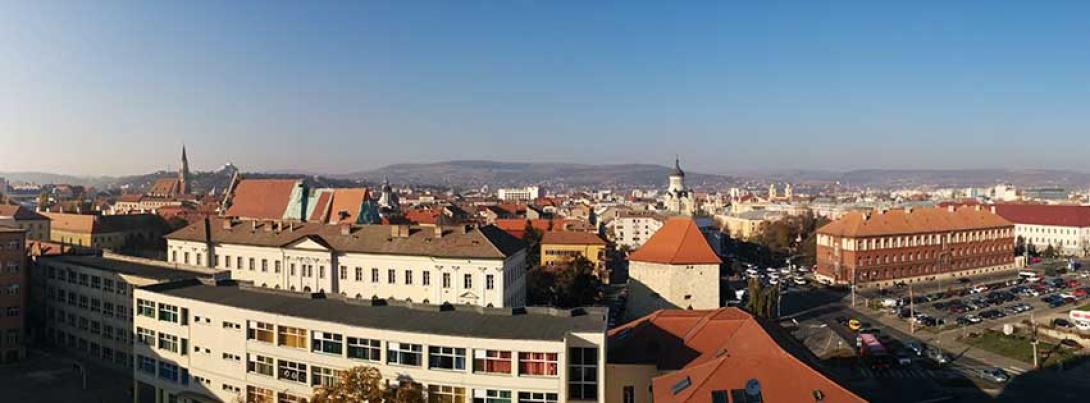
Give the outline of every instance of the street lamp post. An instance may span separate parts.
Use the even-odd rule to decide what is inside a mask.
[[[914,301],[912,284],[910,282],[909,287],[910,316],[909,320],[910,324],[910,333],[914,335],[915,331],[915,325],[916,319],[914,309]]]

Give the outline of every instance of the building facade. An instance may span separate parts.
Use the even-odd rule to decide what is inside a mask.
[[[293,291],[335,294],[358,299],[385,298],[432,304],[452,303],[499,307],[525,306],[526,300],[526,244],[493,226],[413,227],[405,225],[333,225],[271,221],[244,221],[225,219],[209,219],[191,225],[166,236],[168,245],[168,262],[191,264],[231,271],[234,279],[252,281],[257,286]]]
[[[693,219],[686,217],[672,218],[644,245],[629,256],[629,297],[627,303],[626,315],[631,318],[637,318],[659,309],[714,309],[720,307],[720,260]]]
[[[578,257],[583,257],[590,261],[598,271],[605,268],[605,249],[608,243],[596,234],[585,232],[563,231],[548,231],[543,233],[540,241],[541,253],[541,265],[546,266],[552,264],[568,262]]]
[[[819,281],[832,284],[849,284],[886,287],[898,282],[920,282],[966,275],[1016,269],[1013,251],[1014,225],[988,209],[977,206],[956,208],[952,206],[947,208],[899,209],[866,213],[852,212],[817,230],[817,265],[815,273]]]
[[[36,260],[32,285],[32,334],[55,346],[71,352],[83,358],[128,371],[132,364],[132,314],[134,307],[132,297],[134,288],[148,285],[203,276],[226,278],[228,273],[220,273],[204,268],[173,265],[160,261],[108,254],[104,256],[88,256],[66,255],[40,257]]]
[[[622,246],[632,249],[637,249],[650,239],[663,225],[666,221],[666,217],[660,214],[648,211],[635,211],[625,210],[617,213],[616,217],[606,223],[607,228],[612,237],[613,242],[619,247]]]
[[[1030,244],[1039,252],[1044,252],[1050,245],[1061,254],[1084,257],[1090,255],[1090,206],[1058,205],[1028,204],[997,204],[989,207],[996,213],[1014,224],[1015,240],[1020,239],[1028,248]]]
[[[154,214],[120,214],[114,215],[59,213],[47,212],[42,214],[51,219],[50,230],[50,241],[58,243],[80,246],[97,249],[107,249],[114,250],[131,246],[157,242],[164,233],[165,223],[162,218]]]
[[[138,337],[134,344],[137,366],[133,369],[137,402],[175,401],[184,402],[227,401],[268,402],[294,402],[309,398],[315,387],[331,384],[341,371],[361,365],[378,369],[391,387],[410,381],[422,385],[428,402],[604,402],[606,311],[591,308],[570,311],[536,308],[517,310],[463,306],[438,307],[397,302],[382,303],[334,296],[318,298],[303,294],[257,288],[232,281],[188,281],[144,287],[135,291],[137,309],[134,323]]]
[[[44,241],[49,240],[51,227],[49,218],[30,209],[19,205],[10,205],[0,204],[0,226],[7,226],[22,229],[26,231],[26,236],[27,240]]]
[[[26,231],[22,229],[0,226],[0,364],[12,363],[20,361],[26,356],[24,341],[26,308],[27,272],[25,268],[26,256],[25,252],[26,236]]]
[[[497,190],[497,197],[501,200],[505,201],[522,202],[532,201],[544,197],[544,189],[538,186],[528,186],[523,188],[502,188]]]

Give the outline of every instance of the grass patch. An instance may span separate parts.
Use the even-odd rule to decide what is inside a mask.
[[[1032,346],[1028,337],[1016,334],[1007,336],[1000,332],[989,330],[978,336],[961,340],[969,345],[1029,364],[1033,364]],[[1038,350],[1040,357],[1040,363],[1042,367],[1050,366],[1078,358],[1075,354],[1064,348],[1050,343],[1038,342]]]
[[[1084,310],[1082,311],[1090,310],[1090,303],[1086,304],[1085,304],[1074,309],[1079,310]]]

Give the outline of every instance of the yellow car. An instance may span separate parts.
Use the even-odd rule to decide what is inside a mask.
[[[849,320],[847,325],[850,330],[854,331],[858,331],[861,327],[862,326],[861,322],[855,319],[850,319],[852,320]]]

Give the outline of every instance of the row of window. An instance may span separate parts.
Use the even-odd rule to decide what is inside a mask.
[[[94,335],[100,335],[106,340],[116,340],[120,344],[129,344],[130,334],[120,327],[115,328],[112,325],[59,309],[51,308],[47,311],[47,320],[59,324],[66,324],[71,328],[89,332]]]
[[[183,385],[189,385],[189,374],[187,369],[170,362],[141,355],[136,355],[136,367],[139,372],[152,376],[156,376],[162,380]]]
[[[336,333],[317,331],[311,331],[309,349],[313,352],[338,355],[353,359],[378,362],[382,361],[382,341],[373,339],[354,337],[346,337]],[[247,339],[290,348],[308,349],[307,329],[305,329],[254,321],[249,321]],[[557,353],[518,352],[518,375],[531,376],[557,376]],[[427,365],[429,369],[438,369],[462,371],[467,369],[467,349],[455,347],[429,346],[427,350]],[[512,374],[512,352],[496,350],[474,350],[474,372]],[[424,345],[387,341],[385,363],[408,366],[424,366]]]
[[[168,322],[177,323],[181,325],[188,325],[188,309],[175,306],[170,304],[160,303],[156,304],[155,302],[142,299],[137,299],[137,315]]]
[[[100,359],[100,363],[112,363],[116,365],[131,368],[132,363],[129,358],[128,354],[120,350],[115,350],[107,346],[103,346],[93,341],[89,341],[72,333],[67,333],[63,330],[50,328],[48,331],[47,336],[55,345],[68,347],[69,349],[76,350],[89,355],[93,358]]]
[[[116,316],[118,320],[127,321],[129,308],[125,305],[121,304],[115,304],[109,301],[102,301],[97,298],[93,298],[61,288],[55,288],[50,285],[47,289],[47,299],[54,300],[59,304],[65,304],[95,313],[100,313],[107,317],[112,317]]]
[[[128,295],[128,289],[129,285],[119,280],[115,282],[113,279],[103,278],[85,273],[80,273],[71,269],[59,270],[52,266],[48,266],[47,273],[49,279],[65,280],[71,284],[75,284],[96,289],[100,289],[105,292],[115,292],[119,295]]]

